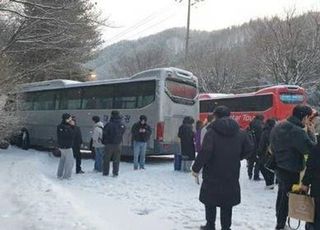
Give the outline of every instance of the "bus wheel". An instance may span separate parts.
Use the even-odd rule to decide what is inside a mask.
[[[27,130],[22,130],[21,137],[21,148],[25,150],[28,150],[30,146],[29,135],[29,134]]]

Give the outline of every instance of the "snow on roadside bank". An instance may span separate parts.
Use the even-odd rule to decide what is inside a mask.
[[[86,173],[82,175],[74,175],[71,180],[58,180],[55,176],[59,158],[51,157],[46,153],[32,150],[25,151],[14,148],[0,152],[0,229],[21,230],[51,230],[58,229],[64,230],[77,229],[92,230],[96,229],[121,230],[136,230],[153,229],[166,230],[197,229],[205,222],[203,205],[198,201],[199,188],[189,174],[173,171],[172,162],[167,160],[154,161],[146,165],[146,170],[133,171],[131,163],[121,162],[119,178],[105,177],[92,172],[93,160],[83,160],[83,168]],[[233,230],[240,230],[257,229],[266,230],[273,229],[275,225],[274,208],[276,191],[264,191],[264,182],[247,181],[245,164],[243,164],[241,181],[242,191],[242,203],[234,209]],[[216,225],[219,226],[219,219]]]

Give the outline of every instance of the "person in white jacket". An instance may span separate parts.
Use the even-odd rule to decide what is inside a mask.
[[[100,117],[98,116],[94,116],[93,115],[92,120],[94,123],[92,137],[92,145],[95,151],[95,157],[94,170],[98,172],[102,172],[102,161],[104,154],[104,145],[102,144],[103,132],[103,124],[100,120]]]

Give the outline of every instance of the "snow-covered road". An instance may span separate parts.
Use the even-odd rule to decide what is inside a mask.
[[[105,177],[92,171],[93,167],[93,160],[83,160],[83,170],[87,172],[82,175],[73,175],[71,180],[58,180],[55,176],[59,159],[51,156],[45,152],[32,151],[24,151],[12,147],[8,150],[0,150],[0,229],[7,230],[93,230],[97,229],[112,230],[166,230],[197,229],[205,222],[203,205],[198,201],[199,186],[195,183],[190,174],[173,171],[172,162],[167,160],[159,160],[146,164],[146,170],[133,171],[131,163],[121,162],[119,178]],[[264,191],[264,182],[247,181],[245,164],[243,164],[241,176],[242,196],[242,203],[234,209],[233,230],[269,230],[274,229],[275,224],[274,207],[276,195],[276,191]],[[219,226],[219,219],[216,224]]]

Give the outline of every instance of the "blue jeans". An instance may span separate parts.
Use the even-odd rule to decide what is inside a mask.
[[[135,141],[133,142],[134,152],[134,169],[138,169],[138,166],[140,166],[140,169],[144,169],[145,159],[147,143],[145,142],[141,142]]]
[[[102,161],[104,154],[104,147],[98,147],[100,148],[95,148],[95,158],[94,169],[99,172],[102,172]]]

